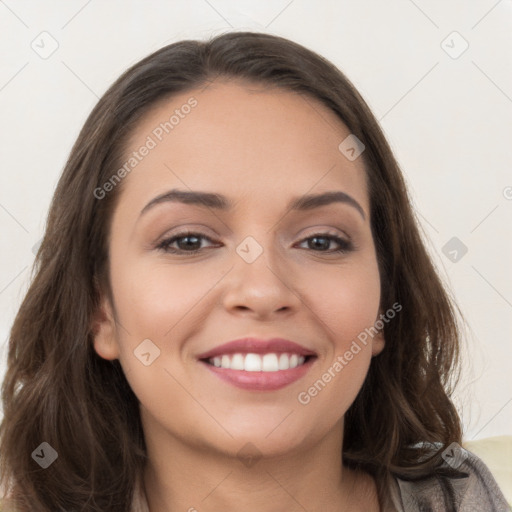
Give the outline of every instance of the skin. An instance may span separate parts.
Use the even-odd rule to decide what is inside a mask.
[[[297,394],[310,388],[359,335],[379,318],[380,280],[369,215],[370,209],[362,158],[350,162],[337,148],[350,132],[333,113],[315,99],[247,83],[217,81],[207,88],[189,91],[159,103],[144,116],[132,134],[126,155],[139,148],[156,127],[193,95],[199,104],[124,178],[120,197],[112,219],[110,241],[110,268],[114,305],[105,298],[95,320],[94,350],[104,359],[119,359],[132,390],[137,396],[150,460],[143,480],[151,512],[186,511],[339,511],[379,511],[372,477],[343,467],[341,453],[345,413],[361,388],[372,359],[385,348],[382,334],[375,336],[306,406],[298,402]],[[225,342],[247,336],[287,338],[314,350],[318,357],[309,372],[301,379],[277,391],[241,390],[218,378],[197,360],[197,355]],[[139,215],[144,206],[155,197],[173,188],[221,193],[234,201],[234,209],[225,212],[181,203],[162,203]],[[305,212],[284,211],[292,197],[338,189],[352,196],[364,209],[365,219],[349,204],[334,203]],[[187,239],[172,244],[183,252],[180,256],[155,248],[158,242],[188,228],[207,236],[194,246],[203,248],[197,255],[186,253]],[[331,252],[339,247],[335,241],[322,240],[319,249],[309,237],[325,231],[353,241],[357,249],[344,253]],[[248,236],[252,236],[264,251],[252,264],[241,258],[235,248]],[[147,338],[160,348],[160,356],[146,367],[133,352]],[[252,443],[261,458],[249,467],[236,454],[248,443]]]

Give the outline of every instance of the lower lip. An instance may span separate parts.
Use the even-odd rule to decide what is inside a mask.
[[[264,372],[262,371],[252,372],[241,370],[235,370],[220,368],[200,360],[209,370],[222,379],[239,388],[258,391],[271,391],[281,389],[303,377],[310,369],[316,358],[312,357],[303,364],[294,368],[272,372]]]

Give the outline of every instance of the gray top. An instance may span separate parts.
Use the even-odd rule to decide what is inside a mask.
[[[395,490],[395,505],[400,512],[511,512],[512,508],[507,502],[495,479],[483,461],[470,451],[458,447],[459,461],[452,466],[463,474],[459,477],[450,477],[440,478],[435,476],[418,482],[410,482],[396,477],[397,488]]]

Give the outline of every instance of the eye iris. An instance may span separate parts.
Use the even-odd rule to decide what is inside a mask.
[[[196,249],[195,245],[200,245],[200,241],[198,236],[193,235],[186,235],[178,238],[177,242],[180,247],[181,250],[181,248],[190,249]],[[194,240],[190,243],[182,243],[183,240]]]
[[[327,237],[319,236],[315,236],[310,239],[311,243],[310,245],[313,245],[314,248],[323,248],[328,249],[330,242],[330,241]],[[319,244],[315,243],[319,240],[323,240],[324,241],[323,245],[322,243]]]

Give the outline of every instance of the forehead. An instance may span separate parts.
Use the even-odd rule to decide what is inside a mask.
[[[335,189],[351,194],[368,211],[365,171],[362,157],[350,162],[337,147],[351,132],[332,111],[313,97],[256,84],[216,81],[211,85],[191,90],[160,101],[143,116],[129,138],[124,161],[145,146],[151,148],[136,164],[123,184],[124,192],[133,202],[141,198],[148,200],[153,196],[171,188],[206,190],[222,193],[237,200],[239,197],[280,201],[284,195],[293,196]]]

